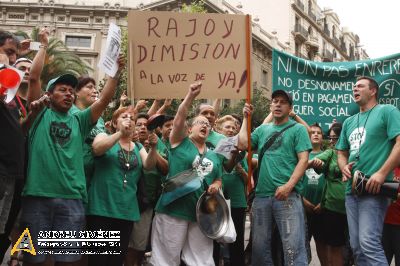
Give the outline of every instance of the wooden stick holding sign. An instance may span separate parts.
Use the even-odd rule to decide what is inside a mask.
[[[251,56],[250,58],[251,52],[251,17],[250,15],[246,15],[246,48],[248,56],[247,55],[246,62],[247,80],[247,84],[246,103],[251,104]],[[248,118],[247,128],[248,140],[248,172],[247,191],[246,195],[248,195],[252,189],[251,185],[252,169],[252,159],[251,134],[251,116],[249,113]]]

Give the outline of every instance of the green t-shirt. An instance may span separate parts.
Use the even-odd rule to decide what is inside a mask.
[[[325,182],[325,178],[323,173],[318,173],[312,168],[310,168],[305,171],[305,175],[303,177],[303,197],[315,205],[319,204],[321,201],[322,193],[324,188]],[[309,156],[309,160],[311,160],[318,155],[322,153],[322,152],[315,153],[311,152]]]
[[[89,134],[86,138],[84,142],[83,150],[84,152],[84,167],[85,175],[87,179],[87,182],[89,182],[91,177],[92,177],[94,169],[94,161],[92,151],[92,144],[95,137],[100,133],[104,133],[105,131],[105,125],[104,121],[102,117],[100,117],[97,122],[93,127]],[[70,108],[69,112],[72,114],[82,111],[74,105]]]
[[[219,133],[214,131],[215,130],[210,130],[209,134],[206,141],[206,145],[208,149],[214,150],[218,143],[221,139],[225,138],[225,136]]]
[[[127,156],[127,151],[123,152],[118,142],[104,154],[94,159],[95,169],[88,191],[88,196],[89,200],[87,210],[87,215],[96,215],[132,221],[138,221],[140,217],[136,192],[137,192],[137,184],[141,175],[143,166],[139,151],[144,147],[140,144],[136,142],[133,152],[130,152],[129,159],[130,169],[126,170],[124,167]],[[127,182],[125,188],[123,183],[125,174]]]
[[[240,174],[234,169],[233,169],[231,173],[224,172],[222,177],[223,185],[223,191],[226,198],[231,200],[231,207],[236,208],[246,208],[247,206],[246,196],[245,192],[246,186]],[[247,173],[248,169],[246,158],[245,157],[240,164]]]
[[[178,146],[170,149],[169,160],[169,172],[168,176],[173,176],[183,171],[191,168],[198,163],[201,156],[200,155],[197,148],[187,136]],[[178,199],[166,206],[162,206],[159,199],[155,210],[160,213],[163,213],[186,220],[196,222],[196,205],[199,198],[206,189],[202,186],[201,188]],[[217,155],[212,151],[208,149],[201,165],[197,169],[198,174],[204,176],[207,184],[211,184],[216,179],[222,177],[222,167],[221,162]]]
[[[325,177],[326,185],[324,193],[321,204],[324,209],[326,209],[344,214],[346,213],[345,206],[345,191],[346,183],[342,181],[342,175],[337,163],[337,154],[334,150],[330,149],[315,157],[324,162],[323,172],[328,173]],[[325,168],[328,166],[328,169]]]
[[[395,142],[395,138],[400,134],[400,111],[395,107],[391,105],[377,105],[372,109],[352,116],[346,119],[338,142],[335,149],[349,151],[349,162],[355,162],[352,168],[352,173],[357,170],[361,171],[368,176],[370,176],[379,170],[385,162],[391,152]],[[346,189],[346,194],[351,194],[351,185],[352,179],[349,179]],[[393,174],[391,171],[386,178],[386,182],[392,182]],[[359,159],[357,160],[358,150],[359,152]]]
[[[143,173],[145,177],[146,195],[147,198],[152,206],[155,206],[161,193],[161,181],[163,177],[163,175],[156,169],[148,171],[149,170],[143,170]],[[170,143],[164,143],[159,137],[156,148],[158,153],[165,159],[168,159],[168,155],[169,151],[167,145]]]
[[[251,135],[252,148],[257,150],[258,154],[266,141],[276,132],[280,131],[294,122],[297,124],[288,129],[275,140],[271,147],[267,150],[262,158],[262,162],[259,162],[260,168],[258,181],[256,189],[256,196],[263,197],[274,196],[276,189],[281,186],[287,183],[291,176],[298,162],[297,154],[302,152],[311,150],[312,147],[307,130],[304,126],[293,121],[289,120],[288,122],[281,125],[265,124],[258,127]],[[299,194],[302,190],[302,182],[300,181],[295,185],[295,189]]]
[[[27,179],[22,195],[25,196],[37,196],[55,198],[78,199],[86,200],[87,195],[83,159],[83,144],[84,140],[89,133],[92,127],[90,108],[74,114],[66,113],[61,113],[45,108],[34,122],[28,136],[29,140],[29,155]]]

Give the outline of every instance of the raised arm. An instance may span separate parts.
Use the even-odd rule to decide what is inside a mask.
[[[217,99],[213,102],[213,106],[215,114],[215,118],[216,116],[218,119],[221,107],[221,99],[219,98]]]
[[[305,126],[307,130],[307,132],[311,133],[311,130],[308,124],[298,115],[293,111],[292,110],[289,114],[289,115],[292,119],[298,123],[299,123]]]
[[[157,113],[157,111],[160,107],[160,101],[159,99],[155,99],[152,104],[150,108],[147,113],[150,117],[151,116]]]
[[[175,147],[188,135],[185,129],[185,125],[186,119],[188,115],[189,110],[194,100],[200,93],[202,85],[200,81],[199,83],[190,84],[188,92],[181,104],[180,104],[173,123],[173,128],[170,134],[170,141],[171,147]]]
[[[40,76],[42,72],[46,55],[46,50],[48,46],[48,39],[49,33],[47,28],[42,28],[39,33],[40,48],[33,60],[29,76],[28,87],[27,98],[27,102],[28,106],[32,102],[40,98],[41,92],[41,85]]]
[[[172,99],[165,99],[163,105],[157,110],[157,114],[165,114],[166,110],[168,110],[170,107],[172,103]]]
[[[247,131],[248,117],[252,112],[253,111],[253,107],[251,104],[245,103],[243,110],[243,120],[241,128],[238,134],[238,146],[239,150],[246,150],[248,147],[248,135]]]
[[[109,77],[100,96],[99,100],[98,100],[92,104],[91,109],[92,122],[95,123],[101,115],[102,113],[108,105],[115,93],[116,88],[118,84],[119,76],[122,70],[125,66],[125,58],[120,56],[118,59],[118,70],[115,76],[111,78],[112,77]]]

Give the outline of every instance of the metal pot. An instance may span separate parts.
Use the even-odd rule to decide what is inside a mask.
[[[228,229],[230,212],[227,204],[220,190],[219,192],[213,195],[210,195],[205,192],[201,195],[197,203],[196,208],[196,216],[198,225],[201,231],[208,237],[212,239],[218,239],[224,235]]]

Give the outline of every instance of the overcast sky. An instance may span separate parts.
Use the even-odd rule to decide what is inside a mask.
[[[400,0],[381,0],[377,1],[367,0],[317,0],[320,7],[331,7],[338,14],[342,26],[346,26],[355,33],[359,35],[361,43],[366,50],[371,59],[395,53],[400,53],[400,39],[399,22],[400,18],[399,14],[400,8]]]
[[[381,0],[377,1],[369,0],[317,0],[318,4],[321,8],[330,7],[336,12],[339,17],[342,27],[348,27],[350,30],[359,35],[361,44],[371,58],[375,58],[396,53],[400,53],[400,32],[399,28],[400,14],[400,0]],[[243,12],[249,4],[251,10],[255,10],[262,5],[264,1],[281,1],[279,0],[241,0],[243,7]],[[240,1],[237,0],[227,0],[235,5]],[[260,18],[260,23],[263,21],[262,14],[251,14],[256,15]]]

